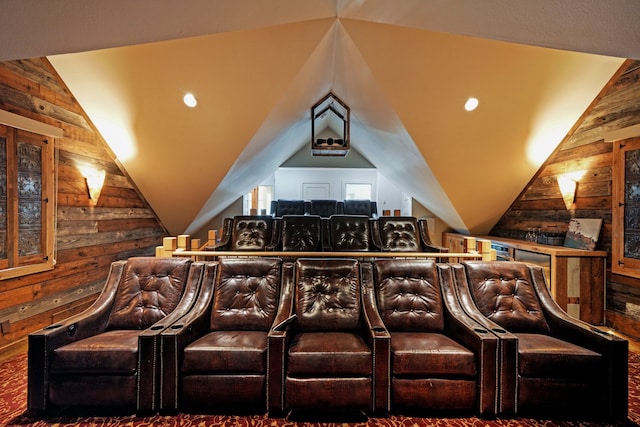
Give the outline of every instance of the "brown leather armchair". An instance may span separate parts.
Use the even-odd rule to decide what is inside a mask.
[[[439,412],[454,411],[480,414],[484,416],[494,416],[496,411],[497,388],[496,377],[498,339],[487,330],[478,326],[461,308],[453,286],[453,280],[450,271],[445,268],[439,268],[434,261],[423,259],[380,259],[373,262],[373,282],[380,316],[390,335],[391,348],[390,377],[391,411],[396,412],[422,410]]]
[[[343,213],[346,215],[365,215],[371,218],[378,218],[377,207],[377,202],[366,199],[349,199],[343,201]]]
[[[547,287],[542,268],[521,262],[481,261],[467,261],[454,267],[461,299],[465,308],[479,323],[493,331],[501,339],[500,394],[500,410],[504,413],[547,415],[557,417],[626,419],[628,408],[628,342],[568,315],[553,300]]]
[[[280,401],[273,399],[270,403],[269,412],[328,413],[339,411],[371,412],[380,409],[375,395],[376,379],[374,372],[384,373],[389,353],[384,351],[385,331],[375,309],[370,307],[372,300],[364,295],[361,282],[361,264],[355,259],[299,259],[295,262],[293,302],[281,304],[281,312],[291,315],[289,321],[274,329],[270,336],[270,358],[274,372],[280,372],[282,376],[270,390],[270,396],[281,397]],[[380,401],[385,402],[386,392],[382,391]],[[384,391],[385,383],[384,378],[381,383]],[[368,264],[362,268],[371,268]],[[270,378],[275,380],[275,374]]]
[[[157,409],[157,357],[158,334],[190,309],[200,285],[205,265],[183,258],[147,258],[141,257],[113,263],[103,291],[92,306],[84,312],[29,335],[28,362],[28,408],[37,411],[44,411],[60,406],[118,408],[149,412]]]
[[[225,218],[224,222],[222,235],[219,243],[205,247],[205,250],[232,251],[264,251],[271,243],[274,218],[269,215],[249,215],[245,216],[236,216],[232,218]]]
[[[308,208],[308,204],[303,200],[295,200],[279,199],[275,201],[274,206],[271,213],[275,217],[282,217],[286,215],[306,215]]]
[[[414,217],[403,216],[405,217],[381,217],[371,222],[372,230],[376,244],[382,251],[401,252],[421,252],[423,249],[417,219]]]
[[[315,199],[309,201],[309,215],[317,215],[323,218],[328,218],[332,215],[339,214],[343,214],[343,202],[341,201],[333,200]]]
[[[364,251],[377,250],[371,236],[370,225],[370,218],[363,215],[333,215],[324,221],[324,236],[325,234],[324,250],[329,251]]]
[[[268,334],[275,320],[281,295],[282,261],[278,258],[252,258],[220,259],[216,267],[215,280],[206,280],[194,308],[188,314],[162,333],[161,339],[162,357],[161,367],[162,373],[161,409],[168,412],[189,409],[251,412],[263,414],[267,407],[266,398],[268,379]]]
[[[278,221],[278,225],[274,230],[272,241],[267,250],[274,251],[303,251],[311,252],[322,251],[322,226],[321,217],[316,215],[285,215]]]

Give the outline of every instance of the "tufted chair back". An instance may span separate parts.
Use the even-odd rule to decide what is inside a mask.
[[[309,214],[314,215],[320,216],[324,218],[328,218],[332,215],[339,214],[343,214],[342,207],[342,203],[335,200],[314,199],[310,201],[309,206]]]
[[[350,199],[343,201],[343,213],[347,215],[365,215],[369,217],[373,217],[374,216],[372,201],[368,199]]]
[[[298,259],[296,264],[295,287],[296,285],[295,311],[299,328],[304,331],[352,331],[358,328],[360,324],[361,301],[360,296],[360,268],[357,260],[349,259]]]
[[[275,217],[282,217],[286,215],[304,215],[306,210],[305,206],[305,202],[302,200],[292,200],[280,199],[276,201]]]
[[[383,251],[414,252],[418,252],[422,250],[418,225],[418,220],[414,217],[381,217],[377,219],[381,248]]]
[[[333,215],[328,219],[329,247],[331,251],[368,251],[372,245],[370,241],[370,230],[369,217],[362,215]]]
[[[378,308],[383,322],[389,331],[424,332],[441,332],[444,328],[443,304],[437,268],[435,262],[422,259],[381,259],[375,261],[374,270]]]
[[[274,258],[257,258],[241,259],[221,259],[219,263],[211,313],[211,330],[255,330],[266,331],[271,327],[277,311],[279,298],[281,271],[281,260]]]
[[[163,259],[138,257],[129,259],[124,268],[120,284],[115,295],[113,306],[108,322],[107,329],[146,329],[169,314],[175,309],[183,294],[188,277],[191,260],[184,258],[171,258]]]
[[[496,261],[492,262],[465,262],[469,289],[475,304],[482,314],[504,328],[514,333],[525,332],[548,333],[549,329],[542,310],[540,301],[531,281],[531,275],[525,263],[508,263]]]
[[[319,251],[322,249],[321,226],[321,217],[316,215],[310,215],[306,216],[300,215],[287,215],[282,218],[282,229],[281,233],[282,247],[282,251]]]
[[[272,225],[273,217],[264,215],[262,216],[234,216],[229,250],[234,251],[259,251],[264,250],[270,244],[272,233]]]

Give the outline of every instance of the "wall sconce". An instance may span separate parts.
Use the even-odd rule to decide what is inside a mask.
[[[567,209],[571,209],[575,201],[575,195],[577,187],[577,181],[572,178],[566,174],[560,175],[557,178],[558,185],[564,201],[565,205]]]
[[[88,193],[93,205],[97,204],[104,182],[106,174],[104,170],[97,171],[93,170],[88,171],[84,171],[84,174],[87,185]]]

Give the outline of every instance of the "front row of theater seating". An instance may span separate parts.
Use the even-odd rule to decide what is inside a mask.
[[[330,252],[341,251],[381,251],[404,252],[448,252],[447,248],[435,245],[431,241],[425,220],[409,216],[397,217],[382,217],[373,219],[363,215],[333,215],[328,218],[322,218],[316,215],[285,215],[279,219],[268,216],[237,216],[225,219],[220,243],[206,247],[207,250],[240,251],[296,251],[307,252],[326,251]]]
[[[346,258],[302,258],[290,263],[271,257],[228,258],[206,263],[185,259],[137,258],[113,264],[104,292],[88,311],[29,335],[28,408],[35,411],[47,411],[60,406],[120,406],[141,412],[268,412],[274,416],[294,412],[360,411],[378,416],[408,411],[505,417],[525,415],[620,419],[627,416],[627,342],[564,314],[550,297],[540,268],[517,262],[466,262],[462,264],[440,264],[424,259],[379,259],[368,263]]]

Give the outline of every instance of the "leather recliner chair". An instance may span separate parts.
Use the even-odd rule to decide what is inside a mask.
[[[286,215],[281,218],[277,227],[274,227],[274,232],[272,241],[267,250],[272,251],[284,251],[313,252],[322,251],[322,224],[321,217],[316,215]]]
[[[307,213],[308,207],[306,202],[302,200],[296,200],[278,199],[275,203],[274,210],[272,210],[272,215],[276,217],[282,217],[286,215],[304,215]]]
[[[281,311],[291,315],[288,321],[275,328],[270,336],[270,359],[274,373],[270,378],[275,380],[275,372],[280,372],[282,376],[270,389],[270,396],[282,396],[282,400],[273,399],[270,403],[270,412],[325,413],[340,411],[371,412],[381,408],[385,401],[385,378],[380,383],[384,389],[380,394],[382,405],[375,399],[376,373],[384,375],[388,364],[388,338],[376,310],[372,306],[371,292],[364,296],[361,281],[361,264],[355,259],[300,259],[295,262],[292,302],[281,304]],[[362,268],[371,269],[368,264]]]
[[[377,202],[366,199],[349,199],[343,201],[343,213],[346,215],[365,215],[371,218],[378,218],[377,209]]]
[[[268,334],[275,320],[281,297],[282,261],[278,258],[223,258],[217,262],[215,280],[205,282],[211,284],[203,287],[196,303],[190,312],[164,332],[161,337],[162,358],[161,365],[162,374],[161,409],[167,412],[196,408],[200,410],[218,409],[227,412],[232,410],[245,412],[252,411],[262,414],[267,407],[266,398],[268,379]]]
[[[377,245],[382,251],[399,252],[422,252],[423,248],[417,219],[414,217],[381,217],[371,222],[373,238]]]
[[[315,199],[309,201],[309,215],[317,215],[323,218],[328,218],[332,215],[343,214],[343,203],[340,201],[328,199]]]
[[[372,221],[369,217],[362,215],[333,215],[324,221],[324,241],[323,246],[325,251],[365,251],[376,250],[374,242],[371,236],[371,227],[370,222]]]
[[[264,251],[270,245],[272,237],[274,217],[268,215],[249,215],[245,216],[235,216],[232,218],[225,218],[223,226],[223,230],[221,238],[218,244],[205,247],[205,250],[230,251]]]
[[[397,413],[407,410],[440,412],[455,411],[492,416],[496,413],[497,385],[496,379],[498,339],[487,330],[478,326],[461,308],[454,290],[452,276],[442,280],[441,273],[452,275],[445,269],[439,269],[434,261],[423,259],[379,259],[373,262],[373,284],[380,316],[390,335],[391,350],[390,363],[390,387],[391,411]]]
[[[40,412],[61,406],[129,409],[147,413],[158,409],[157,364],[159,356],[156,351],[159,333],[188,311],[195,300],[204,270],[204,265],[185,258],[151,258],[139,257],[113,263],[103,291],[92,306],[83,312],[29,335],[28,362],[28,408]]]
[[[617,419],[626,418],[628,409],[628,342],[570,316],[559,307],[550,294],[541,267],[520,262],[482,261],[468,261],[453,267],[463,306],[480,324],[494,332],[501,339],[500,394],[500,412],[505,413],[547,415],[558,417],[604,418]]]

